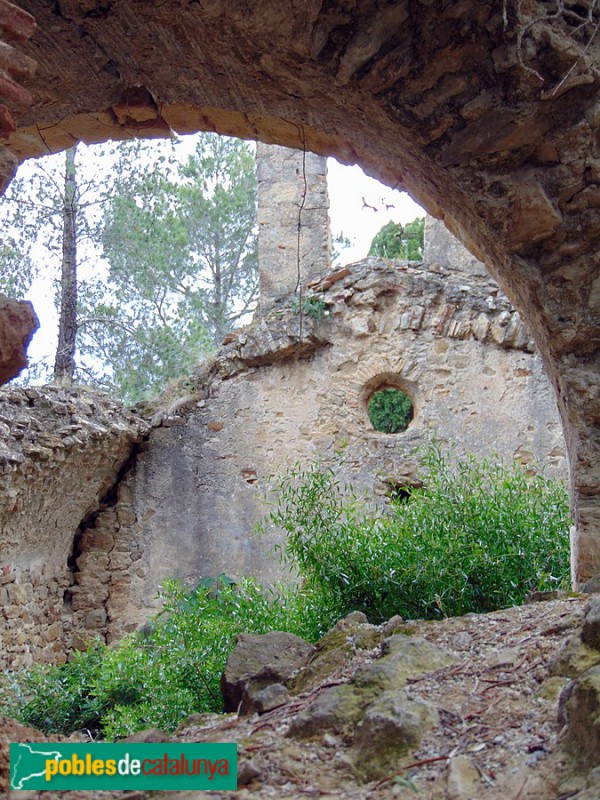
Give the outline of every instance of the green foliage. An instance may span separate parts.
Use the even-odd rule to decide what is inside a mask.
[[[418,218],[404,226],[398,223],[391,221],[384,225],[372,240],[368,255],[398,260],[422,261],[424,252],[424,218]]]
[[[168,381],[187,373],[211,351],[238,319],[253,308],[258,290],[255,162],[252,146],[235,139],[204,133],[195,137],[195,150],[183,160],[184,142],[146,142],[138,140],[100,148],[77,148],[76,241],[78,285],[76,382],[100,385],[130,403],[157,394]],[[31,161],[11,184],[0,208],[0,220],[6,233],[0,246],[0,291],[22,298],[36,275],[35,263],[44,263],[49,293],[55,292],[55,306],[60,306],[59,273],[63,246],[64,159],[64,155]]]
[[[85,652],[76,652],[69,662],[57,668],[39,666],[4,679],[0,686],[0,711],[44,732],[88,729],[92,734],[98,731],[102,714],[105,709],[104,701],[96,695],[95,688],[101,672],[106,646],[96,643]]]
[[[393,388],[386,388],[374,392],[368,403],[368,413],[371,423],[376,431],[387,433],[394,433],[406,430],[413,417],[413,405],[408,395],[400,390]]]
[[[568,510],[566,487],[539,475],[531,476],[518,463],[508,468],[495,458],[478,462],[472,457],[457,459],[454,465],[433,445],[421,458],[424,489],[411,489],[409,502],[394,504],[390,513],[378,509],[338,483],[332,471],[312,467],[309,471],[292,470],[278,480],[275,487],[277,502],[269,521],[287,533],[286,556],[298,569],[308,587],[315,587],[337,604],[339,616],[359,608],[375,623],[397,614],[410,618],[483,612],[523,602],[528,591],[552,589],[567,583],[569,571]]]
[[[298,296],[294,296],[292,303],[292,309],[295,314],[300,314],[300,309],[302,309],[302,313],[316,322],[320,322],[325,316],[327,309],[326,304],[323,299],[311,294],[304,295],[301,303]]]
[[[24,255],[15,237],[3,234],[4,241],[0,245],[0,292],[14,299],[22,299],[30,288],[37,271],[33,261],[30,257]],[[8,221],[5,213],[2,223],[4,229],[8,228],[12,223]]]
[[[256,199],[256,178],[253,152],[245,142],[211,134],[199,134],[195,151],[183,166],[177,162],[173,153],[163,155],[153,169],[134,172],[127,166],[150,158],[147,147],[138,142],[123,144],[115,191],[104,211],[102,238],[103,252],[109,264],[108,281],[98,281],[88,294],[82,314],[81,351],[106,363],[105,379],[130,403],[156,394],[171,380],[190,371],[254,303],[258,289]]]
[[[0,202],[0,223],[2,227],[2,241],[0,245],[0,291],[15,299],[22,299],[31,286],[33,279],[38,275],[40,260],[47,270],[57,271],[60,263],[61,251],[56,242],[62,228],[61,188],[64,184],[64,155],[57,156],[33,162],[24,163],[19,167],[16,178],[12,181]]]
[[[222,710],[219,678],[238,634],[288,630],[314,642],[335,622],[335,609],[318,592],[280,586],[267,590],[252,579],[244,579],[237,585],[223,574],[215,578],[203,579],[191,592],[176,581],[166,581],[163,590],[164,610],[139,632],[126,638],[112,649],[96,643],[86,652],[76,654],[71,662],[56,668],[39,667],[12,678],[12,686],[0,692],[0,711],[47,732],[69,733],[80,728],[111,740],[151,726],[171,731],[190,713]]]

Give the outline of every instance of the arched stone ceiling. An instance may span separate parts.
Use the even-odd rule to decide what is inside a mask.
[[[31,107],[22,109],[9,148],[20,159],[62,149],[73,142],[207,129],[312,149],[360,164],[390,185],[406,189],[432,213],[442,218],[487,265],[527,320],[539,346],[556,391],[570,455],[574,509],[578,531],[574,546],[578,582],[600,571],[600,134],[598,14],[588,0],[555,4],[523,0],[433,2],[429,0],[157,0],[20,0],[20,5],[37,19],[38,29],[20,50],[39,64],[34,79],[24,81],[34,97]]]

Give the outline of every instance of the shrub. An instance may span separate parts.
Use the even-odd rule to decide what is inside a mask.
[[[301,303],[299,296],[295,296],[292,301],[292,310],[294,314],[303,314],[318,323],[324,318],[327,312],[327,305],[323,299],[312,294],[303,295]]]
[[[44,732],[71,732],[75,730],[86,729],[95,734],[99,731],[101,716],[107,707],[96,694],[95,689],[101,670],[106,647],[99,643],[95,643],[85,652],[76,652],[70,661],[58,667],[37,666],[12,676],[5,674],[0,693],[0,711]]]
[[[129,636],[111,649],[97,642],[85,652],[77,653],[67,664],[57,667],[38,667],[13,678],[0,694],[0,710],[43,731],[67,734],[80,729],[111,740],[151,726],[171,731],[188,715],[195,712],[222,711],[219,678],[239,632],[265,633],[271,630],[288,630],[314,642],[335,622],[335,611],[319,593],[281,586],[269,591],[251,579],[244,579],[238,586],[222,575],[216,580],[204,580],[191,592],[176,581],[166,581],[163,589],[164,609],[142,632]]]
[[[406,430],[413,417],[413,405],[409,396],[397,388],[386,388],[374,392],[367,405],[368,413],[371,423],[376,431],[387,433],[394,433]]]
[[[377,508],[338,482],[332,471],[314,466],[308,470],[293,469],[275,483],[276,504],[269,520],[288,534],[284,553],[311,585],[336,602],[340,616],[356,609],[364,611],[373,622],[381,622],[396,613],[409,618],[484,612],[523,602],[529,590],[553,589],[567,584],[569,571],[568,508],[566,488],[554,481],[528,473],[518,464],[506,468],[496,457],[478,462],[472,457],[457,459],[453,465],[434,445],[421,456],[423,489],[409,488],[409,502],[392,504],[390,513]]]

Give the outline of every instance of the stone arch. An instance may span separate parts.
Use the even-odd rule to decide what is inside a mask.
[[[409,395],[413,404],[415,419],[421,402],[421,394],[419,386],[419,379],[425,369],[424,365],[415,363],[401,355],[394,358],[391,354],[385,357],[379,356],[367,358],[364,362],[358,365],[355,376],[350,380],[346,391],[348,403],[362,410],[362,415],[367,425],[368,417],[367,404],[374,391],[384,388],[397,388]]]
[[[600,160],[599,47],[588,26],[559,15],[549,17],[543,1],[431,3],[421,0],[359,3],[265,0],[254,14],[236,0],[148,3],[143,0],[64,0],[51,4],[35,0],[19,0],[39,25],[21,51],[38,62],[37,75],[27,82],[34,101],[21,115],[9,147],[18,160],[63,148],[73,142],[210,129],[313,150],[359,164],[390,185],[406,189],[435,216],[442,219],[489,268],[530,326],[555,389],[570,457],[573,510],[577,530],[574,543],[574,578],[578,584],[600,571],[600,246]]]

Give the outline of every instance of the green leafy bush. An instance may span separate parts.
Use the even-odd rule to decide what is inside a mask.
[[[406,430],[413,417],[413,405],[409,396],[397,388],[384,388],[373,393],[367,405],[368,413],[371,423],[376,431],[387,433],[394,433]]]
[[[44,732],[55,731],[69,733],[75,730],[86,729],[93,733],[99,732],[101,715],[105,710],[103,699],[97,696],[95,689],[102,668],[106,647],[96,642],[85,652],[76,652],[70,661],[59,667],[50,668],[40,665],[11,676],[6,673],[0,685],[0,712],[20,720]]]
[[[239,633],[263,633],[273,630],[287,630],[315,642],[335,621],[335,610],[318,592],[280,586],[272,590],[265,589],[252,579],[244,579],[238,586],[224,576],[217,579],[205,579],[191,592],[176,581],[166,581],[163,591],[164,610],[138,633],[127,637],[111,649],[97,642],[85,652],[77,653],[69,663],[58,667],[38,667],[13,678],[0,692],[0,711],[47,732],[70,733],[81,728],[111,740],[151,726],[171,731],[190,713],[222,710],[219,677]]]
[[[394,504],[388,514],[339,484],[332,471],[315,466],[306,471],[292,470],[276,482],[276,506],[270,515],[271,522],[288,533],[284,556],[296,566],[308,586],[317,587],[337,605],[340,617],[354,609],[363,610],[374,623],[398,614],[410,618],[482,612],[521,603],[530,590],[553,589],[567,584],[569,571],[569,520],[566,488],[554,481],[528,473],[518,463],[508,468],[495,458],[478,462],[472,457],[457,459],[453,465],[434,445],[421,457],[423,489],[410,489],[409,502]]]

